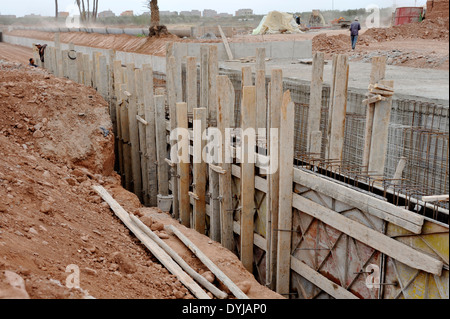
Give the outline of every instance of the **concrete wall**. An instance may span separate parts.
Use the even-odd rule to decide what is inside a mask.
[[[126,52],[120,51],[116,51],[116,58],[123,63],[121,64],[134,63],[137,68],[141,68],[145,64],[151,64],[153,68],[154,72],[165,73],[166,69],[166,62],[164,57],[153,56],[149,55]],[[12,44],[19,45],[27,47],[32,47],[33,43],[44,43],[50,46],[54,47],[55,45],[53,41],[44,41],[40,40],[21,37],[4,35],[4,42]],[[102,55],[109,56],[107,49],[104,49],[75,45],[75,50],[82,53],[92,55],[93,52],[100,52]],[[65,43],[61,43],[61,50],[68,50],[69,45]]]

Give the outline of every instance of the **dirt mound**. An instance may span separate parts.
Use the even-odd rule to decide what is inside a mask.
[[[427,19],[445,18],[449,19],[449,1],[447,0],[430,0],[428,1],[427,2],[427,11],[426,15]]]
[[[0,76],[0,108],[2,112],[0,119],[0,135],[11,136],[26,150],[38,151],[43,157],[69,165],[76,165],[85,167],[95,173],[106,175],[112,174],[114,166],[114,155],[112,127],[111,121],[107,112],[107,104],[95,91],[65,79],[60,79],[49,76],[46,72],[40,69],[18,67],[13,64],[7,65],[3,64]]]
[[[111,133],[107,135],[100,127],[110,130],[111,123],[107,116],[107,106],[104,100],[93,90],[63,79],[56,78],[42,70],[0,61],[0,111],[2,115],[0,119],[0,298],[65,299],[93,298],[112,299],[190,299],[194,298],[175,276],[171,275],[128,230],[92,189],[92,185],[103,185],[110,193],[127,211],[165,223],[179,224],[168,216],[150,208],[143,208],[137,197],[121,188],[119,175],[111,171],[114,139]],[[256,299],[282,297],[257,283],[252,274],[247,273],[236,256],[208,238],[193,231],[181,228],[224,272],[238,284],[251,282],[249,297]],[[190,251],[171,235],[167,235],[168,244],[174,247],[199,274],[207,272],[206,267],[195,258]],[[74,276],[79,272],[80,288],[70,288],[70,283],[77,283]]]
[[[417,23],[406,24],[389,28],[373,28],[366,31],[362,37],[367,41],[375,41],[379,42],[388,41],[399,39],[430,39],[448,41],[449,39],[449,19],[439,19],[427,19],[421,22]]]

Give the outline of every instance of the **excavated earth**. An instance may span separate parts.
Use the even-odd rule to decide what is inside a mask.
[[[114,172],[114,138],[107,104],[94,90],[65,79],[56,78],[43,70],[0,60],[0,298],[65,299],[93,298],[110,299],[190,299],[194,298],[175,276],[171,275],[143,245],[136,239],[92,189],[93,185],[103,185],[126,210],[137,215],[148,225],[161,230],[161,225],[174,224],[188,237],[237,284],[247,291],[250,298],[259,299],[283,298],[258,283],[233,253],[206,237],[181,226],[169,216],[155,209],[142,207],[137,197],[121,188],[119,176]],[[160,230],[159,235],[195,269],[206,277],[212,277],[204,265],[175,237]],[[74,273],[74,269],[80,269],[80,288],[69,288]],[[212,278],[217,286],[222,287],[216,279]]]

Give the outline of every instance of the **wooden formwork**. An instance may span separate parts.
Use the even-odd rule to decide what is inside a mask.
[[[61,69],[64,75],[93,86],[114,106],[110,108],[117,136],[120,172],[128,189],[153,204],[155,194],[173,194],[172,214],[185,225],[209,236],[237,254],[245,266],[262,283],[291,298],[307,299],[324,298],[367,299],[424,298],[449,298],[448,226],[389,203],[383,198],[352,187],[318,173],[314,165],[294,168],[294,114],[296,110],[289,91],[283,91],[281,70],[274,70],[267,86],[266,82],[263,50],[257,51],[258,63],[254,84],[252,70],[244,69],[242,73],[242,100],[236,101],[233,86],[227,76],[219,76],[216,46],[203,46],[198,73],[195,59],[187,57],[187,89],[182,86],[182,58],[169,43],[167,47],[167,79],[166,96],[153,96],[150,65],[137,71],[132,63],[125,67],[113,57],[108,61],[99,55],[77,57],[83,61],[74,65],[80,70],[74,73],[58,47],[46,67],[56,73]],[[329,119],[329,136],[319,135],[320,117],[309,113],[310,121],[306,131],[308,150],[311,154],[327,152],[338,158],[342,153],[347,90],[348,64],[345,55],[335,58],[331,103],[333,115]],[[257,129],[261,126],[278,129],[265,135],[258,134],[257,139],[266,143],[265,147],[256,147],[255,162],[250,162],[234,139],[228,150],[225,137],[219,144],[233,155],[233,163],[225,163],[217,157],[210,161],[202,160],[191,165],[187,162],[175,163],[178,152],[174,145],[188,150],[190,159],[199,157],[198,153],[210,140],[199,143],[197,138],[206,127],[216,127],[220,133],[240,122],[242,128]],[[313,108],[320,109],[322,89],[323,55],[315,55],[313,68],[319,75],[312,78]],[[173,133],[173,129],[182,127],[189,132],[188,141]],[[276,153],[276,171],[271,171],[267,164]],[[256,145],[256,139],[244,139],[243,144]],[[194,120],[200,121],[199,129]],[[238,102],[240,112],[236,112]]]

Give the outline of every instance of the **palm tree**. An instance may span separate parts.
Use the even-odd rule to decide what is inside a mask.
[[[59,11],[58,8],[58,0],[55,0],[55,19],[58,20],[58,14],[59,16],[58,11]]]
[[[169,33],[166,26],[162,25],[160,25],[160,15],[158,3],[158,0],[149,0],[148,5],[151,11],[151,25],[149,29],[150,33],[149,34],[150,37],[156,36],[154,37],[159,37],[163,35],[168,35]]]
[[[86,5],[84,0],[75,0],[75,3],[78,7],[80,14],[81,21],[85,22],[88,21],[95,21],[97,17],[98,9],[98,0],[93,0],[92,7],[93,5],[92,13],[90,10],[90,2],[91,1],[87,0],[87,5]],[[87,6],[87,10],[86,12],[86,8]]]

